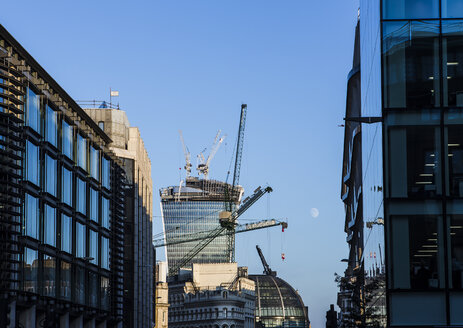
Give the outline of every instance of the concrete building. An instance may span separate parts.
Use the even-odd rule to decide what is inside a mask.
[[[164,188],[160,190],[162,218],[167,242],[188,234],[196,234],[215,229],[219,226],[219,213],[224,210],[224,204],[227,199],[225,194],[228,187],[231,191],[231,185],[215,180],[207,180],[187,176],[185,185]],[[234,235],[217,237],[189,262],[183,265],[187,267],[194,263],[222,263],[234,261]],[[184,257],[196,246],[197,242],[189,242],[185,243],[166,246],[169,274],[177,274],[179,268]],[[234,210],[240,203],[243,192],[243,187],[237,186],[231,196]],[[227,249],[230,243],[231,250]]]
[[[359,322],[362,326],[393,327],[428,327],[437,326],[454,327],[463,325],[463,315],[460,310],[463,303],[463,229],[462,185],[463,123],[463,69],[463,7],[461,1],[447,0],[360,0],[359,39],[361,90],[356,96],[361,108],[358,116],[347,117],[347,121],[361,125],[361,173],[362,181],[357,181],[362,187],[359,196],[363,204],[363,247],[355,259],[362,277],[360,297],[353,299],[362,316]],[[346,181],[355,177],[345,175]],[[352,128],[346,124],[346,130]]]
[[[238,268],[237,263],[218,263],[216,264],[193,264],[191,270],[181,270],[179,275],[169,277],[169,327],[180,328],[254,328],[255,294],[255,283],[247,277],[247,268],[242,267]]]
[[[110,104],[103,103],[97,108],[85,108],[85,111],[112,140],[110,148],[117,157],[122,161],[129,185],[126,191],[126,215],[124,235],[124,269],[125,275],[133,278],[124,280],[124,327],[151,327],[154,323],[153,304],[152,304],[154,289],[153,273],[154,257],[152,246],[152,190],[151,163],[138,128],[130,126],[126,112],[115,107]]]
[[[123,260],[125,203],[124,203],[126,180],[122,164],[110,149],[111,139],[8,32],[0,24],[0,251],[0,327],[120,327],[122,323],[124,267]]]
[[[167,262],[157,262],[156,265],[156,277],[155,281],[156,285],[155,312],[155,327],[160,328],[168,328],[168,315],[169,307],[167,275]]]

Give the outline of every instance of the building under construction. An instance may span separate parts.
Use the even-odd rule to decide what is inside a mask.
[[[214,180],[201,179],[194,177],[187,177],[184,185],[167,187],[160,190],[162,218],[166,242],[190,235],[200,235],[220,227],[219,213],[223,212],[228,201],[232,204],[232,212],[238,207],[244,190],[241,186],[233,187],[226,183]],[[234,235],[222,235],[217,237],[192,259],[189,263],[221,263],[230,262],[234,257]],[[167,259],[169,271],[178,266],[180,262],[196,245],[197,240],[179,244],[167,245]],[[228,245],[232,243],[231,254]]]

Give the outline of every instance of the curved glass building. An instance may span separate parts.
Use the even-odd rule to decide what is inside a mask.
[[[301,297],[295,289],[284,280],[275,276],[274,275],[248,275],[256,283],[256,306],[255,311],[256,323],[256,327],[291,327],[306,328],[310,327],[308,315],[308,309],[304,304]]]

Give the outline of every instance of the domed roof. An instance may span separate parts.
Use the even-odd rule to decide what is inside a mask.
[[[271,275],[248,275],[256,283],[256,320],[261,322],[267,327],[277,327],[281,326],[288,327],[309,327],[308,311],[299,295],[294,288],[281,278]]]

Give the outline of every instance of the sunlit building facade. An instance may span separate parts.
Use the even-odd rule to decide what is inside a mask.
[[[160,190],[161,202],[161,209],[166,241],[174,240],[188,235],[205,236],[211,231],[219,227],[219,213],[225,210],[226,194],[226,184],[215,180],[206,180],[190,177],[188,177],[184,186],[179,186],[164,188]],[[221,236],[216,238],[208,245],[187,264],[185,266],[191,265],[191,263],[222,263],[229,262],[230,258],[234,258],[234,254],[228,252],[228,240],[229,236]],[[169,271],[180,264],[183,258],[198,244],[198,241],[184,243],[167,246],[167,259]],[[235,192],[233,195],[233,210],[239,203],[243,190],[241,187],[235,187]],[[234,253],[234,240],[232,240],[232,252]]]
[[[111,140],[57,83],[4,28],[0,25],[0,196],[0,243],[1,247],[0,264],[0,327],[65,327],[70,325],[74,327],[120,326],[122,317],[122,287],[123,273],[122,260],[125,174],[108,147]]]

